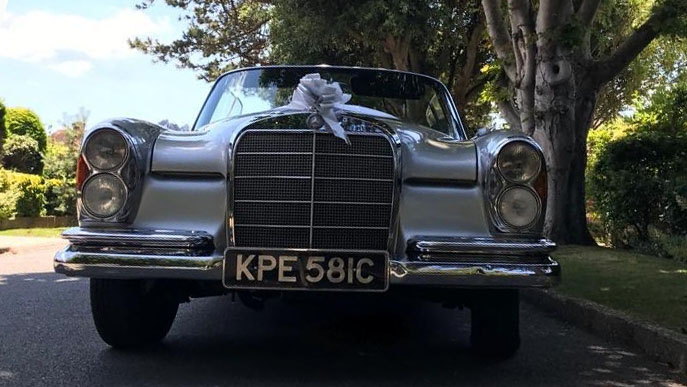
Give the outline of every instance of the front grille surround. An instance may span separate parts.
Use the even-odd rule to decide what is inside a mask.
[[[371,250],[388,251],[392,249],[395,231],[398,190],[398,143],[391,134],[379,129],[372,133],[348,133],[353,145],[347,145],[341,140],[326,132],[296,129],[248,129],[239,134],[234,143],[230,178],[228,231],[230,246],[264,248],[298,248],[316,250]],[[260,156],[284,157],[286,166],[280,165],[274,168],[250,164],[260,162]],[[303,160],[310,162],[311,171],[304,175]],[[278,214],[269,214],[270,210],[278,207],[283,206]],[[272,159],[272,167],[277,159]]]

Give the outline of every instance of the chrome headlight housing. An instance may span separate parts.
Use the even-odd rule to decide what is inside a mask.
[[[493,146],[487,172],[485,184],[485,191],[492,228],[497,232],[508,233],[530,233],[534,234],[542,232],[547,192],[547,178],[543,155],[541,150],[534,141],[523,136],[505,138]]]
[[[81,220],[100,222],[119,222],[126,219],[129,212],[128,208],[130,191],[136,187],[138,178],[136,159],[129,134],[113,127],[104,127],[93,130],[85,140],[77,166],[77,188],[79,195]]]
[[[84,184],[82,190],[82,202],[86,210],[91,214],[99,218],[107,218],[116,214],[122,209],[127,197],[127,188],[123,181],[118,177],[109,173],[99,173],[90,177]]]
[[[98,170],[112,170],[121,166],[125,161],[129,152],[129,144],[122,134],[115,130],[109,129],[101,129],[90,136],[86,144],[83,152],[86,159],[92,167]]]

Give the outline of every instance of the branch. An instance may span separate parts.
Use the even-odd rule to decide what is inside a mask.
[[[510,11],[513,50],[515,54],[516,64],[517,80],[515,83],[516,87],[525,90],[529,89],[534,87],[536,61],[535,63],[536,50],[535,33],[534,24],[531,17],[531,10],[529,0],[508,0]],[[542,1],[541,8],[547,1]]]
[[[581,4],[576,13],[577,18],[586,26],[591,26],[594,19],[598,10],[601,0],[583,0],[582,4]]]
[[[455,83],[454,94],[461,105],[465,106],[469,100],[468,93],[468,87],[471,81],[475,78],[474,75],[477,57],[479,53],[479,45],[481,41],[484,26],[481,22],[477,22],[470,34],[464,56],[465,56],[465,61]],[[455,76],[452,69],[451,77]]]
[[[477,98],[482,91],[486,85],[488,81],[488,77],[480,77],[469,87],[465,93],[465,100],[469,102]]]
[[[482,4],[484,11],[490,37],[498,58],[503,62],[502,66],[507,76],[511,82],[515,83],[516,79],[516,70],[513,61],[513,53],[511,43],[511,37],[506,27],[501,9],[499,0],[482,0]]]
[[[476,62],[477,57],[479,49],[479,45],[482,39],[482,33],[484,29],[483,23],[480,20],[475,26],[472,32],[466,48],[466,59],[462,71],[462,79],[470,79],[474,73]]]
[[[659,26],[667,20],[678,15],[670,15],[662,9],[659,9],[642,25],[637,29],[609,56],[594,63],[590,72],[594,79],[593,85],[596,89],[611,80],[634,60],[660,33]]]
[[[497,102],[497,105],[501,114],[505,120],[510,126],[510,130],[522,131],[522,126],[519,114],[517,110],[513,104],[510,100],[502,100]]]
[[[569,23],[571,15],[574,13],[572,0],[540,0],[539,8],[537,12],[536,26],[536,30],[538,37],[540,50],[542,43],[546,42],[549,44],[553,43],[555,39],[555,31],[560,30],[565,24]],[[546,51],[553,51],[552,47],[547,47]],[[590,0],[594,2],[599,0]]]

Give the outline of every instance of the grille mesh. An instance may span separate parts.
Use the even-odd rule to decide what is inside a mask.
[[[235,177],[252,176],[310,176],[312,168],[312,155],[294,154],[289,154],[285,155],[279,154],[243,154],[237,153],[235,160]]]
[[[349,134],[350,146],[330,134],[299,133],[252,130],[241,136],[235,149],[234,162],[233,198],[234,236],[236,247],[263,247],[386,250],[389,236],[394,185],[394,161],[392,148],[388,140],[380,135],[367,135]],[[315,154],[313,155],[313,141],[315,141]]]

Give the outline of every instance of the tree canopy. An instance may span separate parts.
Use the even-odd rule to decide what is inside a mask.
[[[473,126],[486,124],[491,102],[478,98],[490,75],[481,73],[483,65],[493,59],[484,31],[484,22],[477,0],[458,1],[446,0],[421,1],[407,0],[352,0],[335,4],[324,0],[276,0],[268,1],[246,0],[240,1],[218,0],[187,1],[165,0],[166,4],[184,10],[188,28],[179,39],[169,43],[164,43],[148,38],[135,38],[130,42],[132,46],[165,62],[174,61],[180,66],[197,70],[201,79],[212,80],[223,72],[239,66],[262,64],[332,64],[389,68],[419,72],[434,76],[446,83],[458,106]],[[147,8],[153,1],[149,0],[140,6]]]

